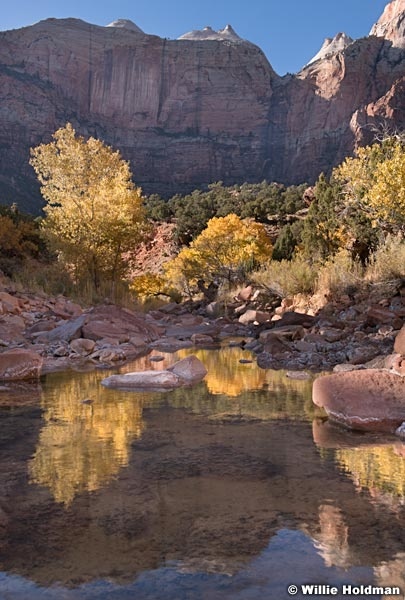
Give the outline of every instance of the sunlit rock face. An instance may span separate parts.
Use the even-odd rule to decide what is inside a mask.
[[[40,205],[38,186],[28,161],[30,147],[49,140],[52,133],[69,120],[80,134],[96,136],[121,151],[125,159],[130,161],[135,181],[146,193],[157,192],[166,196],[187,192],[220,180],[226,184],[267,179],[289,184],[314,181],[321,171],[329,172],[359,145],[373,141],[373,127],[383,123],[390,128],[405,127],[405,83],[404,0],[396,0],[389,5],[369,36],[355,41],[341,33],[327,42],[318,55],[296,75],[277,76],[259,47],[239,37],[230,25],[218,31],[208,28],[186,34],[176,41],[145,34],[131,21],[120,19],[105,27],[95,26],[77,19],[49,19],[29,27],[0,33],[0,191],[3,202],[19,202],[21,207],[33,211]]]
[[[370,31],[370,35],[383,37],[391,42],[396,47],[405,48],[405,0],[394,0],[388,4],[380,18]]]
[[[143,34],[144,32],[134,23],[130,20],[124,19],[119,19],[114,21],[107,25],[107,27],[121,28],[129,30],[136,33],[140,33]]]
[[[325,58],[330,55],[335,54],[342,51],[349,45],[353,43],[353,39],[349,36],[344,33],[339,33],[333,38],[326,38],[320,50],[308,63],[309,64]]]
[[[201,30],[194,30],[190,32],[184,34],[177,39],[181,40],[226,40],[235,42],[238,41],[244,41],[240,37],[234,30],[231,25],[228,24],[224,29],[216,31],[209,26],[208,26]]]

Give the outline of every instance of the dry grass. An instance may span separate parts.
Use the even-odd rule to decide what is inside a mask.
[[[251,279],[257,284],[269,291],[281,297],[291,296],[298,293],[311,294],[315,291],[317,272],[310,264],[301,257],[297,257],[290,261],[285,260],[279,261],[271,261],[258,271],[252,275]]]
[[[375,283],[397,279],[405,278],[405,241],[402,236],[388,236],[386,240],[376,251],[370,259],[364,277],[367,282]]]
[[[358,261],[353,261],[349,252],[345,250],[341,250],[322,265],[319,269],[316,286],[316,293],[331,294],[346,293],[351,289],[359,287],[363,281],[363,269],[361,265]]]

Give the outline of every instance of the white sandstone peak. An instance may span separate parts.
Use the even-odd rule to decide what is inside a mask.
[[[144,33],[133,21],[126,19],[118,19],[105,26],[108,27],[112,27],[116,28],[125,29],[138,33]]]
[[[354,40],[343,32],[340,32],[333,37],[335,38],[326,38],[320,50],[307,64],[311,64],[316,61],[327,57],[327,56],[335,54],[343,50],[352,43]]]
[[[202,30],[194,30],[190,32],[184,34],[177,39],[181,40],[193,40],[197,41],[204,40],[232,41],[239,42],[244,40],[234,31],[231,25],[227,24],[223,29],[216,31],[209,26],[204,27]]]

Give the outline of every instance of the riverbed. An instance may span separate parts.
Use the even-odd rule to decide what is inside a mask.
[[[208,376],[198,385],[165,393],[125,392],[103,388],[101,380],[118,370],[57,373],[44,376],[39,384],[4,386],[0,393],[0,600],[259,600],[291,598],[286,588],[296,584],[301,599],[300,586],[307,583],[335,586],[399,586],[405,593],[405,446],[395,438],[347,432],[333,427],[311,401],[312,381],[289,379],[284,372],[259,369],[242,348],[225,346],[219,350],[194,351],[208,368]],[[146,356],[120,368],[119,372],[166,367],[191,351],[185,350],[176,354],[154,353],[158,360]],[[381,599],[381,593],[367,596]]]

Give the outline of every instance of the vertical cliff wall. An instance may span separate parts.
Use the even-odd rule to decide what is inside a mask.
[[[328,171],[358,145],[371,140],[371,125],[384,122],[401,128],[405,123],[404,79],[405,75],[404,25],[405,17],[404,0],[393,0],[367,38],[355,41],[341,33],[327,43],[308,65],[295,76],[278,77],[258,47],[239,38],[229,25],[218,32],[209,29],[189,34],[178,40],[167,40],[145,34],[129,21],[119,21],[108,27],[95,26],[76,19],[49,19],[30,27],[0,33],[0,201],[18,201],[26,210],[39,205],[38,187],[29,162],[29,147],[50,139],[53,132],[68,121],[83,135],[94,135],[120,150],[125,158],[130,160],[135,180],[147,193],[156,192],[166,195],[188,191],[222,179],[226,184],[265,179],[289,183],[313,181],[321,171]]]

